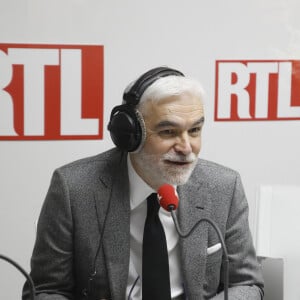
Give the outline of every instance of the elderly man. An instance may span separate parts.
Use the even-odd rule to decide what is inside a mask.
[[[231,169],[197,158],[201,148],[201,134],[204,121],[203,92],[199,83],[186,77],[179,71],[164,67],[159,67],[146,72],[125,90],[123,104],[113,109],[108,127],[113,141],[117,147],[99,155],[77,161],[55,170],[39,219],[37,237],[32,257],[32,275],[37,291],[37,299],[61,300],[66,299],[121,299],[165,300],[172,299],[223,299],[224,277],[224,254],[215,231],[207,224],[201,223],[187,238],[181,238],[177,232],[170,213],[159,207],[156,193],[159,187],[166,183],[174,186],[179,196],[178,221],[183,231],[187,232],[202,218],[209,218],[217,224],[224,238],[229,258],[229,299],[263,299],[263,282],[256,258],[248,223],[248,207],[239,175]],[[28,286],[24,286],[23,299],[29,299]]]

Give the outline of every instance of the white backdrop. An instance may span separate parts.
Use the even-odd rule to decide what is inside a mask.
[[[255,195],[259,184],[300,184],[300,121],[214,122],[215,74],[215,60],[262,60],[291,59],[300,60],[300,2],[296,0],[241,0],[182,1],[176,0],[128,1],[88,0],[0,0],[0,43],[77,44],[104,45],[104,123],[106,127],[111,108],[120,103],[123,90],[128,83],[147,69],[161,65],[166,65],[176,68],[201,81],[207,93],[206,107],[206,123],[204,127],[202,157],[230,166],[241,173],[250,206],[250,225],[255,236]],[[103,140],[93,141],[0,141],[0,253],[8,255],[29,270],[29,262],[35,236],[35,224],[54,168],[73,160],[101,152],[113,146],[108,133],[105,128]],[[20,290],[23,283],[23,277],[4,262],[0,261],[0,281],[1,299],[14,300],[20,298]]]

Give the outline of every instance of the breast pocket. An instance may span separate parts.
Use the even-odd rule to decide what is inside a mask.
[[[206,267],[206,272],[204,288],[204,295],[213,295],[217,292],[219,284],[220,284],[220,273],[222,261],[222,255],[223,253],[221,245],[216,244],[207,248]]]

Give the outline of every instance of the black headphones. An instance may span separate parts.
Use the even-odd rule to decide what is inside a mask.
[[[159,67],[150,70],[140,76],[130,89],[124,92],[123,96],[124,104],[114,107],[111,113],[108,127],[112,140],[117,147],[124,151],[131,152],[137,151],[144,143],[146,136],[146,130],[142,116],[136,108],[137,105],[146,89],[153,83],[160,78],[172,75],[179,76],[184,76],[184,74],[177,70],[166,67]]]

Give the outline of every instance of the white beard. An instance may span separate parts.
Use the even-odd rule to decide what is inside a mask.
[[[185,155],[181,155],[171,151],[167,153],[162,155],[152,154],[145,153],[143,149],[139,153],[135,154],[134,159],[137,166],[139,170],[143,172],[142,178],[151,186],[157,188],[163,184],[180,185],[185,184],[188,180],[195,167],[197,162],[197,158],[196,154],[192,153]],[[181,163],[186,162],[190,163],[184,165],[174,164],[171,162],[176,162]]]

